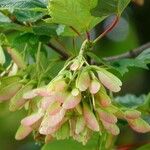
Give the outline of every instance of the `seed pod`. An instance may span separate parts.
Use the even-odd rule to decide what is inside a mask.
[[[24,99],[32,99],[36,97],[36,96],[47,97],[51,96],[51,94],[46,87],[42,87],[40,88],[34,89],[24,93],[23,96]]]
[[[104,121],[102,121],[103,126],[108,130],[111,134],[116,136],[117,135],[120,133],[120,130],[116,124],[112,124]]]
[[[101,87],[100,91],[97,93],[95,97],[97,97],[95,99],[101,103],[99,104],[103,107],[106,107],[110,106],[111,102],[111,100],[109,96],[107,94],[105,89],[103,88],[105,87]]]
[[[47,111],[48,115],[54,115],[58,113],[61,109],[61,103],[59,102],[56,102],[52,103],[49,107]]]
[[[45,121],[45,124],[41,124],[40,128],[39,129],[39,133],[43,135],[51,135],[57,131],[57,129],[58,131],[61,126],[65,121],[64,119],[64,121],[62,120],[61,122],[56,125],[52,127],[49,126],[48,122],[46,123]],[[48,120],[47,119],[47,121],[48,121]]]
[[[22,84],[18,82],[14,82],[16,83],[12,83],[3,87],[0,88],[0,102],[2,102],[8,100],[15,95],[22,86]]]
[[[65,109],[73,109],[74,108],[80,103],[81,99],[81,94],[80,94],[76,96],[74,96],[70,93],[69,95],[68,93],[68,96],[64,103],[63,103],[62,107]]]
[[[100,130],[98,122],[95,116],[91,110],[90,110],[89,106],[85,103],[84,102],[83,108],[84,118],[86,123],[88,127],[89,128],[94,131],[98,131],[97,132]]]
[[[101,86],[99,82],[99,80],[98,82],[95,78],[93,81],[92,79],[89,89],[91,94],[95,94],[99,91]]]
[[[83,114],[81,105],[79,103],[76,107],[76,111],[81,115]]]
[[[64,79],[62,78],[60,79],[58,79],[54,81],[49,83],[47,87],[48,91],[51,93],[55,92],[59,92],[64,91],[67,86],[67,85]]]
[[[28,127],[21,125],[17,131],[16,135],[15,136],[16,141],[17,140],[21,140],[25,138],[32,132],[32,128],[30,127]]]
[[[26,117],[25,118],[21,120],[21,124],[24,126],[31,126],[37,122],[42,118],[43,114],[44,113],[35,113],[31,115]]]
[[[1,46],[0,44],[0,64],[3,65],[4,64],[6,60],[5,55]]]
[[[76,126],[75,133],[77,134],[81,134],[79,133],[83,132],[84,129],[86,124],[85,123],[84,117],[83,116],[79,116],[80,117],[77,117]]]
[[[19,53],[19,51],[18,53],[15,49],[7,48],[7,52],[9,53],[13,60],[17,65],[18,67],[23,69],[26,68],[26,65],[22,57]]]
[[[98,115],[99,113],[100,120],[113,124],[117,123],[117,117],[111,113],[108,112],[100,109],[98,109]]]
[[[119,92],[121,90],[120,86],[122,86],[122,82],[119,80],[121,79],[119,79],[114,75],[106,70],[102,68],[100,68],[99,71],[97,71],[99,79],[104,86],[110,90],[114,92]]]
[[[42,98],[40,108],[42,108],[43,111],[46,111],[50,105],[52,105],[55,101],[55,99],[54,98],[50,96],[51,97],[44,97]]]
[[[27,100],[23,98],[23,94],[29,91],[33,88],[34,84],[34,82],[32,81],[28,83],[19,90],[15,96],[11,99],[10,104],[10,108],[9,106],[10,111],[15,111],[21,108],[27,101]]]
[[[136,119],[140,118],[141,114],[142,113],[136,110],[127,110],[126,112],[125,110],[124,116],[125,114],[125,118],[130,119]]]
[[[132,129],[136,131],[137,132],[141,133],[145,133],[150,132],[150,125],[142,119],[140,118],[136,119],[132,119],[128,120],[128,122]]]
[[[65,115],[66,110],[65,110],[62,108],[59,112],[54,115],[52,115],[46,114],[46,115],[43,120],[41,124],[41,127],[43,127],[50,128],[48,127],[52,128],[58,125],[63,119]]]
[[[82,71],[78,78],[76,82],[76,87],[81,91],[86,91],[90,86],[91,81],[90,78],[89,73],[86,71]]]

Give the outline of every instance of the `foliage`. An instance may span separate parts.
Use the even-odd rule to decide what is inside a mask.
[[[21,120],[21,124],[15,136],[16,140],[21,140],[25,138],[33,131],[35,141],[43,143],[47,143],[54,139],[52,143],[44,146],[42,150],[53,149],[59,149],[62,144],[68,148],[72,149],[95,149],[95,147],[99,149],[113,149],[115,146],[112,137],[117,136],[120,132],[120,126],[121,120],[126,121],[130,126],[134,130],[141,133],[145,133],[150,131],[150,126],[145,118],[148,116],[150,107],[150,96],[145,95],[138,97],[128,94],[123,97],[113,97],[112,92],[116,93],[121,90],[122,82],[117,76],[111,73],[111,70],[116,70],[123,75],[127,72],[129,67],[138,67],[147,69],[150,62],[150,49],[147,49],[135,58],[117,60],[113,62],[109,62],[102,58],[100,58],[92,51],[98,40],[103,37],[105,32],[101,34],[98,38],[91,40],[90,35],[91,30],[109,16],[115,15],[116,19],[113,24],[109,27],[107,33],[117,23],[118,19],[130,2],[130,0],[46,0],[15,0],[10,2],[10,0],[1,0],[0,3],[0,91],[0,102],[10,101],[9,106],[10,111],[17,111],[24,108],[27,112],[27,116]],[[68,38],[71,39],[77,38],[82,43],[78,54],[74,54],[75,45],[73,42],[73,48],[64,45],[64,41]],[[72,140],[73,139],[82,143],[84,146]],[[64,140],[59,142],[55,140]],[[93,66],[93,60],[95,61]]]

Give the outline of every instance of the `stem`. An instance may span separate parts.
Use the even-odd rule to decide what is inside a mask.
[[[70,26],[70,27],[72,30],[73,31],[81,38],[82,41],[83,39],[81,35],[74,27]]]
[[[95,44],[109,32],[116,26],[119,20],[119,16],[116,16],[114,20],[110,26],[101,34],[100,33],[100,37],[99,35],[94,41],[93,44]]]
[[[90,33],[88,31],[86,32],[87,40],[90,41],[91,37],[90,38]]]
[[[61,58],[65,60],[69,58],[69,54],[63,50],[56,47],[51,43],[50,43],[46,46],[48,46],[54,50],[55,51],[63,57]]]
[[[38,74],[40,70],[40,53],[42,44],[43,43],[39,42],[37,53],[36,58],[36,70]]]

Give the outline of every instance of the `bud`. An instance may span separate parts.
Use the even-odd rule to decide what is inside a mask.
[[[32,132],[32,128],[30,127],[28,127],[21,125],[17,131],[16,135],[15,136],[16,141],[17,140],[21,140],[25,138]]]
[[[104,86],[113,92],[118,92],[122,89],[119,87],[122,86],[122,81],[121,83],[120,78],[119,80],[116,76],[102,68],[99,69],[102,70],[97,72],[98,74],[99,79]]]
[[[86,71],[82,71],[78,78],[76,82],[77,82],[77,88],[81,91],[86,91],[90,86],[91,81],[90,78],[89,73]]]
[[[89,106],[85,103],[83,105],[83,109],[84,117],[86,124],[88,127],[89,128],[94,131],[98,131],[97,132],[100,130],[98,122],[95,116],[91,110],[90,110]]]

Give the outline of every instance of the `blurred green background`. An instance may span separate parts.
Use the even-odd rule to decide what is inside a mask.
[[[126,10],[122,17],[118,26],[102,40],[99,43],[95,50],[98,56],[108,56],[118,54],[130,50],[150,41],[150,0],[145,0],[145,6],[141,7],[134,5],[129,6]],[[0,150],[39,150],[41,146],[33,141],[32,136],[23,141],[16,141],[14,137],[16,131],[19,126],[21,118],[22,118],[26,115],[24,111],[17,112],[13,113],[9,112],[8,107],[9,107],[8,103],[0,104]],[[123,80],[123,88],[120,95],[124,95],[127,93],[132,93],[138,96],[142,94],[147,94],[150,90],[150,71],[146,71],[141,69],[133,69],[131,68],[129,73],[126,73],[122,80]],[[127,126],[122,129],[121,133],[118,138],[117,143],[119,145],[126,145],[135,143],[140,142],[140,143],[145,142],[150,142],[150,134],[141,135],[134,132]],[[102,31],[112,18],[108,18],[104,23],[96,27],[95,31],[92,31],[91,34],[94,37]]]

